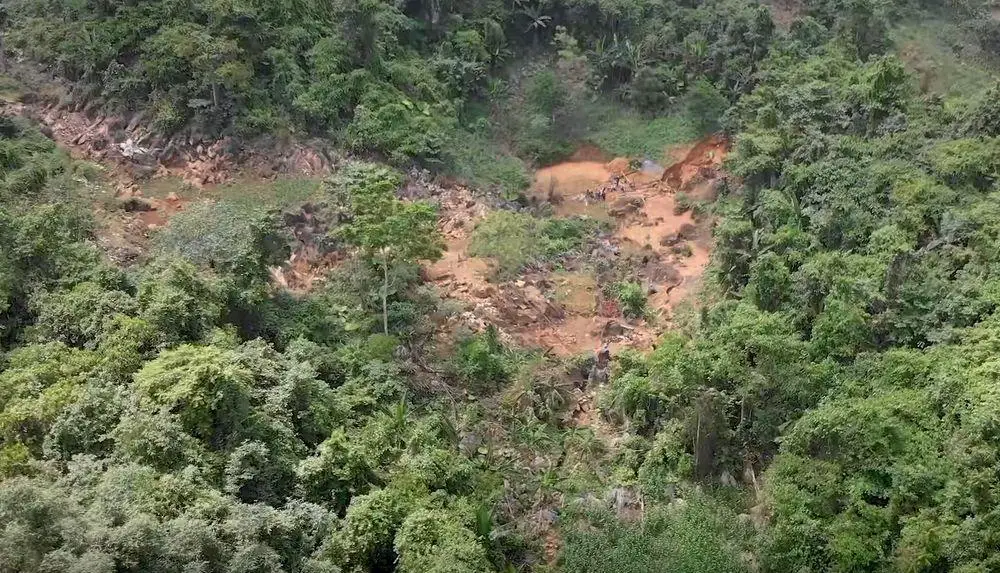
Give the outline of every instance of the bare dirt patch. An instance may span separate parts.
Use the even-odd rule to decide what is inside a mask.
[[[193,201],[218,198],[215,191],[243,181],[264,182],[291,175],[317,178],[331,171],[331,160],[323,148],[300,142],[270,142],[265,146],[241,146],[228,139],[210,141],[177,135],[169,138],[158,136],[149,130],[142,115],[129,118],[97,115],[90,110],[45,103],[36,99],[3,98],[0,102],[0,113],[26,117],[38,123],[42,131],[75,159],[90,161],[103,166],[106,194],[94,202],[98,243],[111,260],[121,265],[131,265],[148,251],[150,234],[169,224],[170,219]],[[320,282],[338,260],[336,254],[324,251],[308,238],[299,237],[298,229],[292,229],[296,240],[291,258],[282,267],[271,270],[275,282],[293,291],[307,291]]]
[[[805,8],[800,0],[770,0],[765,3],[770,9],[773,21],[778,28],[784,31],[790,30],[792,24],[798,19],[805,15]]]
[[[560,304],[570,313],[583,315],[596,313],[596,300],[599,288],[597,278],[594,272],[582,271],[557,271],[552,274],[554,300]]]
[[[613,350],[621,347],[650,348],[670,318],[670,310],[695,290],[712,254],[711,220],[677,208],[676,193],[682,191],[693,199],[711,200],[728,144],[722,137],[711,137],[682,148],[674,148],[664,155],[678,158],[665,169],[647,165],[638,168],[625,157],[602,162],[595,159],[601,155],[591,148],[580,152],[581,159],[540,169],[528,197],[537,203],[550,205],[555,216],[585,216],[612,223],[613,231],[600,240],[591,254],[569,262],[569,268],[552,272],[534,270],[507,282],[492,283],[488,261],[467,256],[470,233],[490,209],[475,199],[469,191],[455,186],[439,193],[442,214],[441,228],[449,248],[442,259],[426,268],[426,278],[437,285],[443,296],[465,304],[465,319],[473,329],[496,325],[504,338],[523,346],[537,347],[562,357],[590,353],[606,345]],[[650,320],[625,320],[615,300],[607,298],[601,286],[609,267],[628,268],[649,290]]]

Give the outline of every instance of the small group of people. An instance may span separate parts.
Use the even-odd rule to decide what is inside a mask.
[[[606,201],[608,191],[621,192],[627,189],[630,183],[624,174],[615,174],[610,178],[609,182],[593,190],[589,190],[585,193],[585,197],[588,202],[595,201],[603,202]]]
[[[614,174],[611,178],[610,182],[612,187],[614,191],[618,192],[622,191],[622,187],[630,185],[630,182],[625,174]]]

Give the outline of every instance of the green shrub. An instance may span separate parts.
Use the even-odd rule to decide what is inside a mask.
[[[391,162],[397,165],[404,165],[412,160],[439,162],[443,159],[442,154],[449,146],[448,142],[454,135],[454,113],[445,106],[433,106],[403,98],[396,102],[387,102],[379,95],[363,102],[355,108],[355,115],[346,132],[348,145],[354,150],[379,152],[388,157]]]
[[[242,279],[267,277],[268,267],[278,265],[287,259],[289,249],[286,237],[278,230],[276,222],[271,215],[256,207],[224,201],[219,203],[205,202],[195,204],[172,218],[171,224],[155,237],[155,252],[160,255],[172,255],[179,256],[197,265],[233,273]]]
[[[624,281],[616,284],[613,288],[615,297],[621,305],[623,314],[627,317],[634,318],[639,318],[645,316],[647,300],[646,289],[638,282]]]
[[[927,159],[934,170],[945,182],[956,186],[966,184],[985,190],[1000,176],[1000,138],[970,138],[951,140],[938,143],[928,150]]]
[[[178,109],[176,105],[167,100],[162,100],[154,104],[152,115],[152,125],[155,130],[162,133],[171,133],[181,127],[188,118]]]
[[[519,200],[524,190],[532,183],[528,167],[523,160],[506,151],[487,134],[459,132],[450,142],[445,154],[450,160],[445,170],[475,188],[498,192],[505,200]]]
[[[729,102],[719,89],[704,78],[694,83],[684,97],[684,105],[687,113],[693,120],[702,132],[714,131],[719,128],[721,118],[729,106]]]
[[[474,385],[495,385],[506,381],[509,377],[510,371],[505,349],[500,341],[498,331],[491,325],[484,333],[476,335],[465,341],[461,344],[455,359],[454,368],[459,378],[465,382]]]
[[[566,88],[556,74],[549,69],[534,76],[528,80],[526,88],[526,96],[529,106],[539,114],[552,118],[566,105],[568,96]]]
[[[648,512],[641,522],[633,524],[606,515],[590,520],[582,520],[568,531],[563,552],[563,572],[572,573],[702,573],[711,571],[717,573],[739,573],[751,570],[742,559],[740,545],[746,544],[750,537],[733,512],[702,495],[696,494],[684,500],[680,507],[660,507]]]

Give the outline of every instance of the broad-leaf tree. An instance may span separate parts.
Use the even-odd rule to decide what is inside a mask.
[[[388,317],[389,275],[392,265],[404,263],[414,263],[420,260],[435,260],[441,256],[444,245],[437,229],[437,213],[432,205],[419,201],[409,202],[398,199],[394,194],[401,182],[398,176],[384,168],[366,164],[354,164],[345,168],[345,173],[336,176],[333,186],[338,201],[346,210],[347,220],[334,232],[347,242],[357,247],[363,256],[379,267],[383,275],[381,294],[384,335],[388,333]]]

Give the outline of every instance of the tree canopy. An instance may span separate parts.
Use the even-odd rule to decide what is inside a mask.
[[[1000,86],[995,80],[1000,31],[986,4],[862,0],[807,0],[792,7],[741,0],[475,0],[284,2],[16,0],[1,23],[12,66],[38,65],[71,87],[65,108],[136,115],[162,137],[322,136],[346,152],[309,200],[281,209],[207,193],[176,212],[137,260],[118,265],[107,254],[107,184],[26,118],[0,117],[0,572],[266,572],[727,571],[995,571],[1000,539],[1000,366]],[[605,356],[570,356],[521,347],[491,323],[469,330],[455,305],[426,283],[422,265],[440,258],[445,248],[438,209],[457,172],[485,174],[485,183],[461,196],[468,223],[469,254],[498,262],[492,288],[529,289],[515,277],[562,264],[570,251],[599,262],[607,229],[589,216],[559,217],[522,194],[528,165],[560,160],[588,142],[622,146],[641,165],[650,146],[663,152],[662,126],[689,139],[711,131],[730,142],[723,177],[695,216],[711,218],[714,250],[693,309],[675,315],[649,353],[615,347],[606,385],[578,391]],[[904,19],[966,32],[947,51],[985,73],[974,91],[939,93],[898,36]],[[289,220],[315,223],[327,265],[310,289],[291,289],[274,277],[303,240]],[[615,325],[647,319],[648,285],[629,274],[643,257],[615,252],[608,301],[620,306]]]

